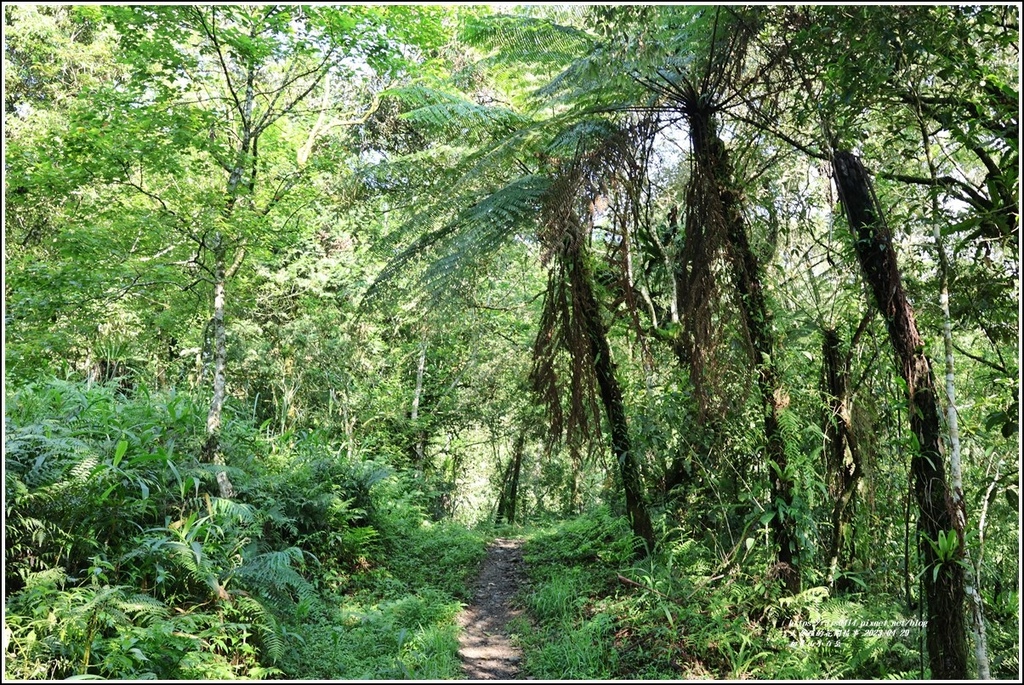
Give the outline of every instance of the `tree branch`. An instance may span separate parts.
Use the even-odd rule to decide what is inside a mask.
[[[1011,375],[1004,365],[993,362],[977,355],[971,353],[963,349],[954,342],[953,345],[957,352],[977,362],[1002,373],[1007,376]]]
[[[243,108],[233,84],[232,78],[223,53],[220,42],[217,37],[216,32],[212,25],[208,26],[200,8],[192,8],[200,22],[204,32],[213,43],[223,72],[225,76],[227,86],[236,107],[240,115],[244,116]],[[211,17],[216,13],[216,5],[211,10]]]
[[[879,172],[875,175],[881,178],[911,184],[935,187],[943,187],[949,189],[958,188],[968,195],[970,203],[977,208],[987,211],[992,211],[992,201],[982,195],[974,188],[965,182],[948,175],[933,178],[885,172]],[[961,195],[960,198],[968,200]]]

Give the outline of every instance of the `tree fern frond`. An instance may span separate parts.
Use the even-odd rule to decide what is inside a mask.
[[[522,64],[543,65],[563,64],[589,52],[596,41],[591,35],[580,29],[555,23],[547,19],[503,14],[475,17],[465,25],[461,37],[469,44],[492,51],[492,55],[487,58],[487,62],[493,64],[507,64],[521,67]]]
[[[423,256],[427,251],[450,235],[457,229],[457,224],[449,223],[423,234],[410,245],[394,256],[381,271],[363,296],[362,306],[365,307],[375,303],[384,297],[387,289],[399,275],[405,273],[412,263]]]
[[[441,133],[459,132],[463,134],[473,131],[485,131],[500,135],[510,132],[530,123],[531,119],[507,107],[491,106],[478,104],[447,92],[422,86],[410,86],[391,90],[387,92],[403,101],[411,109],[398,116],[402,119],[432,128]]]
[[[542,140],[544,128],[551,122],[533,121],[527,125],[459,160],[454,169],[458,175],[444,188],[437,187],[421,188],[421,192],[432,193],[433,200],[426,203],[404,224],[381,242],[382,249],[392,249],[411,234],[416,236],[408,246],[393,253],[387,264],[364,295],[363,306],[368,306],[379,299],[393,285],[398,276],[409,272],[411,267],[439,245],[456,238],[456,232],[468,225],[465,219],[479,216],[478,205],[506,185],[509,167],[515,160],[533,157],[538,143]],[[453,260],[433,270],[432,278],[453,267]],[[530,182],[519,183],[524,189]],[[491,248],[485,248],[482,253],[489,253]],[[485,241],[485,245],[493,245],[493,241]],[[444,251],[445,256],[453,251]]]
[[[540,214],[542,199],[549,187],[549,179],[540,175],[526,175],[481,198],[456,216],[445,232],[435,243],[435,252],[441,253],[427,268],[421,279],[433,295],[443,292],[455,282],[466,277],[472,266],[481,263],[504,245],[523,229],[534,225]]]
[[[613,122],[606,118],[585,118],[560,131],[545,148],[545,152],[553,157],[568,158],[587,150],[595,150],[606,145],[612,137],[621,133],[621,128]]]
[[[602,67],[600,60],[585,56],[570,63],[562,71],[533,93],[533,98],[538,101],[570,102],[577,103],[582,102],[581,98],[593,99],[593,94],[607,86],[607,72]]]
[[[459,132],[464,134],[473,129],[500,132],[508,132],[528,123],[530,119],[508,108],[483,106],[467,101],[461,101],[425,106],[403,114],[402,117],[410,121],[431,126],[443,132]]]

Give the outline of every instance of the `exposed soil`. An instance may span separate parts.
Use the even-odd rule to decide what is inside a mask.
[[[465,608],[457,619],[461,627],[459,656],[462,660],[466,677],[471,680],[508,680],[517,678],[522,655],[520,650],[511,644],[506,631],[507,622],[522,613],[522,609],[515,609],[510,606],[510,601],[524,581],[522,539],[498,539],[494,540],[489,549],[475,586],[473,604]]]

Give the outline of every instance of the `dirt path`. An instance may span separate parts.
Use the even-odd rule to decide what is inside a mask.
[[[506,633],[506,623],[523,611],[510,608],[509,603],[524,579],[521,539],[499,539],[494,540],[490,547],[475,586],[474,602],[459,615],[458,621],[462,629],[459,652],[467,678],[473,680],[496,679],[505,680],[517,678],[522,652],[512,645]]]

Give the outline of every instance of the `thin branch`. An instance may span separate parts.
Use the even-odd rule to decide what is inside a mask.
[[[275,113],[271,107],[267,110],[253,129],[253,136],[257,137],[278,119],[286,115],[314,89],[326,75],[327,72],[323,69],[333,55],[334,47],[326,53],[318,66],[304,73],[307,74],[319,72],[309,85],[285,106]],[[295,82],[302,76],[300,75],[287,84],[283,84],[281,90]]]
[[[799,142],[790,136],[774,128],[762,121],[758,121],[742,114],[734,113],[733,115],[737,120],[742,121],[760,130],[776,137],[812,158],[827,161],[831,159],[828,155]]]
[[[971,353],[963,349],[954,342],[953,347],[962,355],[986,366],[1002,373],[1007,376],[1011,375],[1007,368],[1001,364],[993,362],[982,357]]]
[[[233,83],[221,46],[213,26],[208,26],[200,8],[192,8],[201,24],[204,31],[214,44],[221,67],[225,77],[229,92],[240,115],[244,116],[244,111]],[[211,8],[211,19],[216,11],[216,6]]]
[[[964,191],[969,197],[972,205],[981,209],[992,210],[992,201],[979,193],[975,188],[960,180],[948,175],[933,178],[885,172],[879,172],[875,175],[881,178],[911,184],[935,187],[943,187],[949,189],[958,188]],[[968,200],[962,196],[958,197]]]

